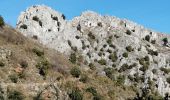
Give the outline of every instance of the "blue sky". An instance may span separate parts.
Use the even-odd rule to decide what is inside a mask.
[[[170,33],[170,0],[1,0],[0,5],[0,15],[2,15],[7,23],[15,27],[17,19],[21,11],[23,11],[31,5],[44,4],[51,7],[56,10],[66,15],[67,19],[71,19],[76,16],[80,15],[82,11],[90,10],[94,11],[103,15],[107,15],[116,16],[122,18],[126,18],[133,21],[138,23],[148,28],[152,29],[156,31]]]

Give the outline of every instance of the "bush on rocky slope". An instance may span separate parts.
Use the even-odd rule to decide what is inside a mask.
[[[2,16],[0,16],[0,27],[3,27],[5,24],[4,20]]]

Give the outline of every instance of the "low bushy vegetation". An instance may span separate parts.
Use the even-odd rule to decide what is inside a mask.
[[[24,24],[20,26],[20,28],[25,29],[27,29],[27,25],[25,24]]]
[[[166,80],[170,85],[170,78],[169,76]]]
[[[66,17],[63,13],[61,17],[62,17],[65,21]]]
[[[93,100],[102,100],[102,96],[101,98],[100,94],[98,94],[96,88],[92,87],[88,87],[86,90],[86,92],[90,92],[93,96]]]
[[[43,56],[44,55],[44,51],[37,48],[33,48],[32,51],[38,56]]]
[[[115,70],[111,68],[105,68],[104,70],[106,74],[106,76],[112,80],[115,80],[115,75],[114,74]]]
[[[128,57],[128,53],[126,52],[121,55],[126,58]]]
[[[0,61],[0,67],[4,67],[5,66],[4,62]]]
[[[101,59],[97,62],[102,65],[106,65],[106,63],[107,63],[105,59]]]
[[[95,70],[96,68],[96,66],[92,63],[90,63],[89,66],[91,70]]]
[[[83,100],[83,95],[80,90],[76,88],[77,89],[73,89],[71,92],[70,94],[69,92],[69,96],[71,100]]]
[[[124,75],[120,75],[118,76],[116,81],[117,85],[123,85],[125,81],[125,76]]]
[[[162,40],[164,43],[164,45],[167,45],[168,41],[168,38],[163,38]]]
[[[71,75],[74,77],[78,78],[81,74],[81,70],[77,67],[73,67],[70,71]]]
[[[149,42],[150,41],[150,37],[151,36],[147,35],[145,36],[145,40]]]
[[[0,16],[0,27],[3,27],[5,24],[4,20],[2,16]]]
[[[48,75],[48,70],[51,66],[51,64],[49,63],[50,62],[45,59],[43,59],[39,62],[38,62],[36,66],[39,70],[39,74],[43,76],[45,79],[46,77],[47,73]]]
[[[133,33],[129,30],[127,30],[126,33],[127,35],[131,35]]]
[[[11,74],[13,75],[9,75],[10,80],[14,83],[17,83],[18,81],[18,76],[15,74]]]
[[[86,74],[82,74],[79,80],[81,82],[86,83],[88,80],[88,76]]]
[[[73,64],[75,64],[77,60],[76,53],[71,53],[69,59]]]
[[[158,51],[156,51],[148,49],[147,52],[148,50],[148,54],[158,56]]]
[[[8,100],[24,100],[24,96],[21,92],[14,90],[12,91],[8,91],[7,96]]]
[[[92,32],[90,32],[89,31],[88,36],[90,39],[95,39],[95,37]]]
[[[127,46],[126,49],[128,52],[134,51],[133,50],[132,46]]]
[[[20,64],[22,68],[27,68],[28,66],[28,65],[27,61],[23,60],[22,61],[21,59]]]
[[[109,55],[109,59],[113,61],[111,62],[116,62],[118,58],[117,55],[117,53],[115,52]]]
[[[165,73],[165,74],[169,74],[170,73],[170,69],[162,67],[159,69]]]

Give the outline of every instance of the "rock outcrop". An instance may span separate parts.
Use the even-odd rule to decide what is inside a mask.
[[[170,48],[168,42],[169,36],[164,34],[147,29],[142,26],[130,21],[124,19],[120,19],[116,17],[106,16],[102,16],[94,12],[90,11],[83,12],[80,16],[68,21],[63,14],[59,13],[48,7],[39,5],[37,6],[33,6],[29,8],[19,16],[17,24],[17,29],[25,35],[39,41],[43,44],[50,48],[52,48],[66,55],[69,55],[76,52],[77,57],[83,57],[83,61],[87,64],[92,64],[92,63],[102,67],[98,67],[98,70],[101,71],[106,67],[113,68],[126,77],[125,84],[130,85],[136,84],[140,87],[149,89],[152,88],[156,91],[158,91],[161,95],[165,95],[165,93],[170,93],[170,78],[169,74],[170,66],[170,54],[169,52]]]

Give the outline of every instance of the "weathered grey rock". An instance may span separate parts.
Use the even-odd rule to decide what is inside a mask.
[[[162,95],[168,92],[170,93],[170,84],[166,83],[166,78],[170,76],[166,75],[163,75],[163,72],[159,68],[164,67],[170,68],[170,57],[169,59],[170,53],[168,53],[170,48],[168,47],[169,43],[164,47],[162,39],[166,37],[169,39],[169,36],[161,33],[155,32],[133,22],[129,21],[125,19],[120,19],[116,17],[106,16],[102,16],[94,12],[90,11],[83,12],[80,16],[76,17],[73,19],[68,21],[64,19],[61,13],[57,12],[46,6],[42,5],[37,5],[39,6],[34,6],[29,8],[24,12],[22,12],[18,19],[17,25],[17,29],[25,35],[25,36],[37,38],[40,42],[48,47],[53,48],[62,53],[68,55],[72,52],[76,52],[78,54],[82,56],[87,63],[96,63],[96,60],[105,59],[107,67],[112,67],[113,64],[115,64],[117,69],[121,69],[122,65],[125,64],[132,65],[133,63],[137,63],[134,67],[126,71],[122,72],[125,76],[132,75],[132,76],[137,73],[141,76],[145,78],[145,82],[140,84],[142,88],[148,86],[148,79],[150,79],[159,87],[153,87]],[[144,58],[145,56],[149,56],[149,68],[145,72],[141,70],[142,65],[141,65],[138,60]],[[108,57],[115,52],[117,57],[116,61],[113,61]],[[127,51],[125,47],[130,46],[132,47],[132,51]],[[130,80],[126,79],[125,85],[131,85]],[[128,58],[123,57],[123,53],[128,53]],[[152,71],[153,69],[157,69],[157,73],[154,75]],[[103,75],[102,68],[99,68],[101,73],[99,74]],[[126,34],[127,30],[129,30],[131,34]],[[154,53],[158,51],[158,55]],[[108,41],[110,37],[111,41]],[[37,16],[37,19],[34,17]],[[155,39],[155,43],[153,42]]]

